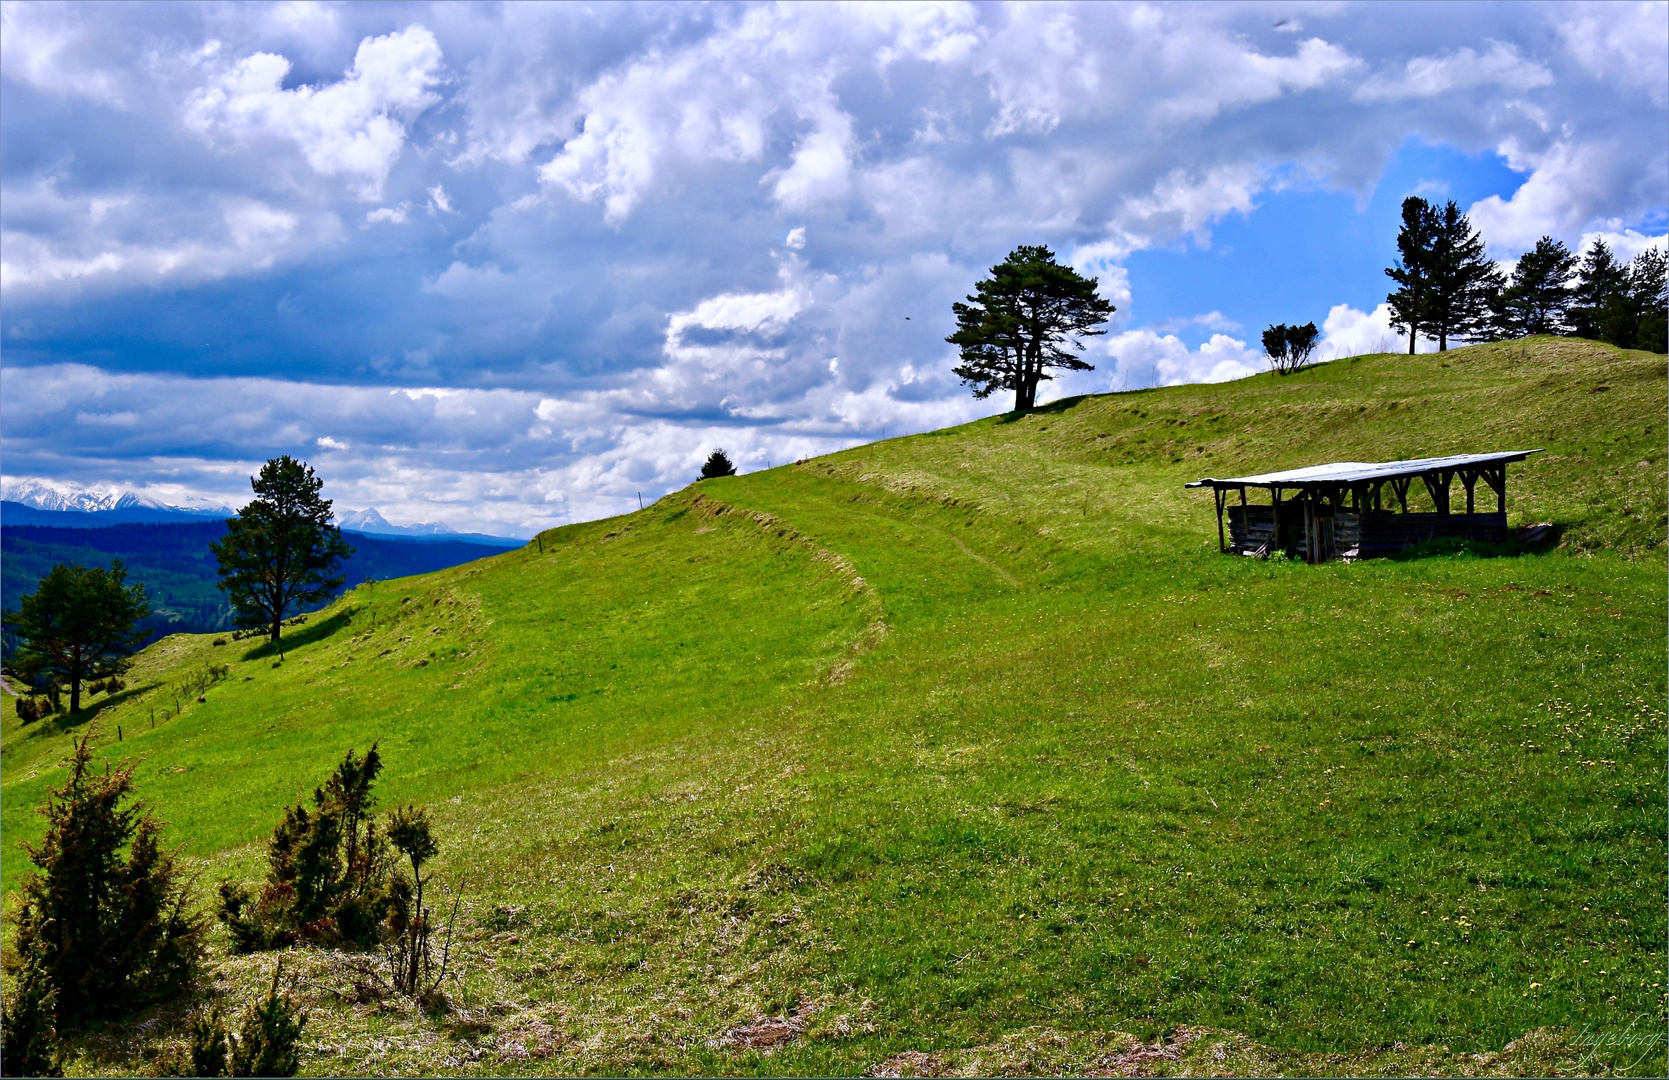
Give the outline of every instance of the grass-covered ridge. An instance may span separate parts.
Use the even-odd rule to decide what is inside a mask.
[[[149,649],[98,723],[143,763],[141,786],[212,880],[258,874],[261,844],[285,802],[320,780],[344,749],[383,740],[385,802],[422,801],[439,819],[442,880],[467,883],[470,963],[450,1018],[358,1010],[320,1000],[309,1038],[317,1071],[852,1071],[876,1066],[997,1068],[1008,1046],[1040,1068],[1082,1069],[1132,1048],[1108,1032],[1224,1031],[1225,1066],[1313,1070],[1417,1067],[1381,1047],[1437,1045],[1448,1068],[1517,1040],[1543,1057],[1472,1060],[1474,1068],[1547,1069],[1584,1025],[1623,1028],[1640,1013],[1663,1026],[1665,360],[1576,341],[1541,340],[1332,363],[1295,376],[1093,397],[698,486],[635,515],[551,531],[525,549],[440,573],[360,588],[297,633],[280,667],[265,649],[177,635]],[[1548,451],[1509,471],[1509,518],[1559,524],[1560,550],[1505,559],[1455,555],[1313,567],[1218,556],[1209,496],[1181,488],[1200,474],[1538,445]],[[9,706],[4,721],[4,873],[10,890],[65,738],[40,724],[20,730]],[[175,717],[167,687],[207,662],[231,662],[232,674]],[[791,1035],[769,1059],[756,1056],[772,1017]],[[224,977],[254,986],[251,964],[238,961]]]

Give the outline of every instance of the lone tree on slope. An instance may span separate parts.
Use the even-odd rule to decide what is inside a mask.
[[[67,684],[70,691],[70,711],[79,712],[83,684],[123,673],[130,662],[128,658],[145,633],[136,626],[150,611],[143,584],[127,585],[124,563],[116,559],[109,569],[59,563],[41,581],[35,592],[22,598],[17,611],[4,613],[5,626],[24,641],[10,665],[14,670],[27,673],[29,682],[55,698],[57,685]]]
[[[698,480],[704,480],[718,477],[736,475],[737,470],[722,448],[713,450],[703,465]]]
[[[1301,325],[1273,324],[1262,333],[1262,344],[1274,370],[1279,374],[1286,375],[1300,370],[1307,365],[1319,341],[1320,331],[1313,322]]]
[[[251,484],[256,497],[229,521],[226,537],[210,545],[218,562],[219,587],[226,593],[242,628],[266,627],[271,641],[278,641],[285,614],[292,609],[328,599],[345,581],[336,571],[340,562],[354,553],[332,521],[331,501],[319,497],[322,482],[305,463],[284,455],[266,462]]]
[[[1003,262],[992,268],[990,278],[975,283],[975,293],[952,305],[959,329],[945,340],[959,347],[961,364],[952,369],[980,400],[999,390],[1015,391],[1015,412],[1035,408],[1038,382],[1053,378],[1049,369],[1094,370],[1076,354],[1084,348],[1080,338],[1106,333],[1099,328],[1116,308],[1097,294],[1096,282],[1055,261],[1055,255],[1045,246],[1018,246]]]

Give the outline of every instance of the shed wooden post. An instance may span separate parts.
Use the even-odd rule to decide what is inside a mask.
[[[1227,552],[1227,548],[1224,530],[1224,506],[1226,493],[1221,489],[1213,487],[1213,490],[1217,513],[1217,520],[1219,532],[1219,553]]]

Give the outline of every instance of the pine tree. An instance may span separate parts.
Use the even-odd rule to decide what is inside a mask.
[[[343,584],[344,578],[336,572],[339,562],[354,553],[332,521],[331,501],[319,497],[322,483],[307,464],[285,455],[268,461],[251,483],[256,497],[228,522],[225,538],[210,545],[218,562],[219,587],[227,594],[241,628],[267,628],[271,641],[278,641],[286,614],[296,608],[325,601]]]
[[[703,480],[726,476],[736,475],[737,470],[722,448],[713,450],[702,466],[698,480]]]
[[[1393,329],[1407,333],[1409,340],[1409,355],[1415,354],[1418,334],[1425,332],[1429,338],[1435,324],[1433,311],[1436,267],[1436,249],[1439,231],[1439,215],[1427,201],[1417,196],[1409,196],[1403,201],[1401,211],[1402,223],[1397,237],[1398,263],[1384,271],[1398,286],[1387,297]]]
[[[1666,267],[1669,263],[1661,249],[1648,249],[1633,259],[1628,270],[1628,284],[1630,304],[1635,320],[1633,347],[1659,353],[1669,352],[1669,334],[1665,331],[1669,320],[1669,292],[1666,288]]]
[[[202,923],[188,908],[187,882],[172,853],[161,847],[161,828],[141,802],[123,807],[133,794],[133,763],[126,763],[98,774],[90,768],[93,728],[74,743],[66,784],[50,791],[42,812],[49,824],[40,845],[23,845],[37,872],[21,881],[13,944],[18,956],[36,958],[56,994],[58,1019],[71,1022],[127,1013],[155,1000],[181,992],[194,977],[202,950]]]
[[[1431,258],[1429,317],[1426,321],[1439,340],[1439,351],[1446,351],[1449,338],[1469,336],[1488,324],[1492,287],[1499,282],[1493,262],[1486,257],[1484,241],[1452,199],[1432,219],[1435,229]]]
[[[1571,300],[1567,316],[1571,335],[1627,347],[1632,347],[1636,321],[1632,308],[1627,267],[1616,261],[1609,247],[1601,240],[1596,240],[1577,268],[1577,283],[1571,291]]]
[[[1056,262],[1054,254],[1045,246],[1020,246],[992,270],[990,278],[975,283],[975,293],[952,305],[959,329],[945,340],[959,347],[961,363],[952,370],[980,400],[999,390],[1015,391],[1015,412],[1035,408],[1039,382],[1052,379],[1051,370],[1094,370],[1076,354],[1083,349],[1081,338],[1104,334],[1100,328],[1116,308],[1097,294],[1097,283]]]
[[[1576,261],[1562,243],[1544,235],[1535,248],[1521,257],[1501,298],[1501,319],[1510,337],[1562,333],[1566,330],[1565,314],[1571,300],[1568,284]]]
[[[117,559],[109,569],[58,563],[40,582],[35,592],[21,598],[17,611],[4,613],[5,626],[24,642],[11,665],[35,688],[56,700],[58,685],[69,686],[71,713],[80,711],[83,684],[108,678],[127,670],[129,656],[145,634],[137,623],[150,612],[143,585],[127,586],[125,566]]]

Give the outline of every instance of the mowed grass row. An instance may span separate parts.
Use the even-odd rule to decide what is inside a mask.
[[[902,1051],[946,1052],[1047,1033],[1157,1033],[1192,1024],[1248,1034],[1284,1069],[1407,1069],[1391,1043],[1448,1045],[1446,1063],[1554,1026],[1534,1069],[1557,1064],[1575,1030],[1662,1023],[1664,952],[1664,368],[1662,358],[1555,340],[1332,364],[1296,377],[1091,398],[701,486],[626,518],[549,532],[528,549],[448,572],[359,590],[299,632],[279,668],[264,648],[175,637],[151,649],[99,723],[145,757],[143,788],[210,878],[258,875],[260,843],[285,802],[319,780],[345,748],[383,740],[386,800],[429,803],[442,823],[442,876],[469,896],[467,969],[451,1019],[314,1002],[316,1071],[862,1071]],[[1558,552],[1497,559],[1458,554],[1320,567],[1219,557],[1209,500],[1180,486],[1200,474],[1501,447],[1549,447],[1508,478],[1514,520],[1555,520],[1567,541]],[[30,814],[65,747],[64,732],[18,726],[7,709],[4,750],[7,889],[22,869],[14,840],[39,833]],[[147,716],[182,669],[232,655],[233,676],[150,731]],[[746,1044],[759,1017],[786,1017],[798,1033],[767,1058]],[[122,1061],[132,1044],[93,1045],[90,1061]],[[223,976],[254,985],[249,962]]]

